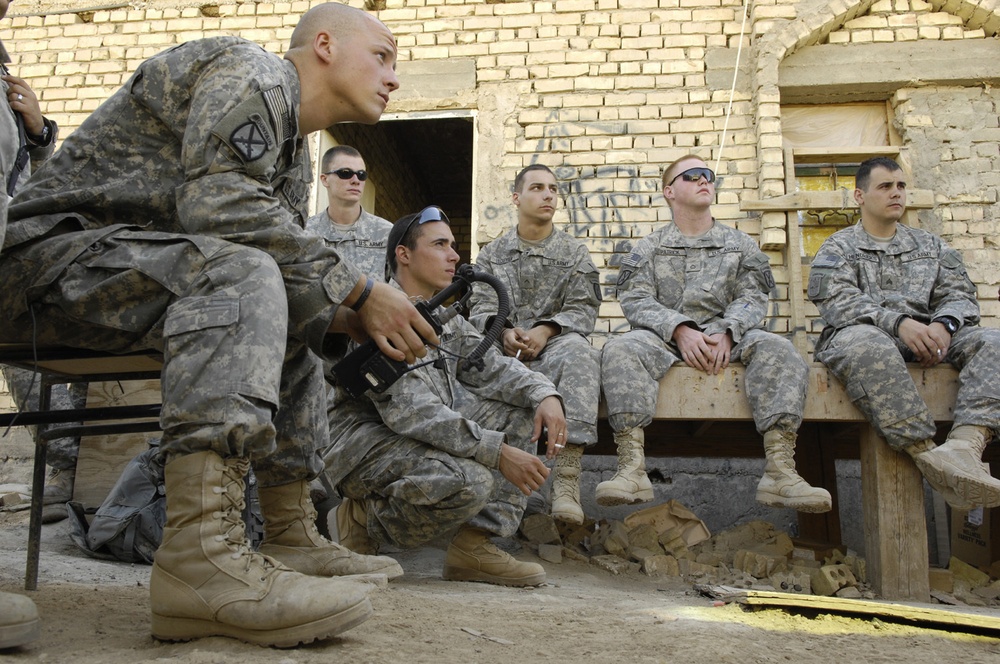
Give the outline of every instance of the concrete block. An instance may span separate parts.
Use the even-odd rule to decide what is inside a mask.
[[[837,597],[847,599],[861,599],[862,595],[858,588],[854,586],[846,586],[838,590],[833,594]]]
[[[627,527],[620,521],[614,520],[602,525],[597,531],[593,539],[606,553],[618,556],[626,559],[629,546],[628,531]]]
[[[616,575],[632,572],[638,572],[641,566],[637,563],[631,562],[614,555],[602,555],[596,556],[590,559],[591,564],[599,568]]]
[[[538,548],[538,557],[547,562],[559,564],[562,563],[562,546],[557,544],[540,544]]]
[[[990,582],[990,576],[956,557],[952,556],[949,562],[949,570],[951,571],[956,582],[960,579],[964,580],[971,589],[988,585]]]
[[[795,571],[790,570],[784,571],[776,572],[768,577],[771,584],[777,591],[802,594],[812,594],[811,578],[808,571]]]
[[[590,557],[574,549],[563,547],[562,556],[566,559],[586,563],[590,561]]]
[[[653,526],[649,524],[641,524],[628,531],[628,539],[630,548],[634,549],[639,548],[648,550],[658,554],[664,552],[658,541],[660,535]]]
[[[550,515],[544,514],[533,514],[523,519],[520,527],[521,533],[527,541],[536,544],[547,544],[554,543],[561,544],[561,540],[554,521]]]
[[[655,555],[644,559],[641,565],[642,572],[649,576],[680,576],[679,561],[671,555]]]
[[[826,565],[814,571],[810,578],[813,591],[814,594],[824,596],[832,596],[840,589],[849,586],[856,585],[856,580],[848,567],[842,564],[836,565]]]

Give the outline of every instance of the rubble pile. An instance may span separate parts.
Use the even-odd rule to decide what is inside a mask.
[[[679,577],[692,583],[859,599],[873,599],[875,595],[867,584],[865,560],[840,546],[796,540],[763,520],[752,521],[713,535],[697,517],[676,500],[633,513],[624,520],[586,521],[580,526],[554,521],[548,514],[536,513],[525,517],[521,525],[521,536],[535,547],[540,558],[548,563],[560,563],[566,558],[589,563],[612,574],[643,574],[653,577]],[[930,570],[932,596],[942,603],[1000,607],[1000,561],[987,571],[980,570],[953,557],[948,569]]]

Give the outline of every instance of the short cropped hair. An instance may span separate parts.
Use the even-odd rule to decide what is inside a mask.
[[[522,190],[526,174],[532,171],[543,171],[551,174],[555,179],[555,175],[550,168],[542,164],[531,164],[520,171],[516,177],[514,182],[513,189],[514,192],[519,192]]]
[[[673,179],[673,172],[679,163],[693,159],[703,160],[700,156],[693,154],[687,154],[673,161],[664,171],[661,178],[661,189],[665,188],[669,182]]]
[[[867,192],[871,177],[871,171],[875,168],[881,167],[891,172],[902,170],[899,164],[894,160],[890,158],[882,156],[878,156],[866,160],[860,164],[855,176],[855,182],[856,188]]]
[[[338,145],[331,148],[324,153],[322,160],[322,172],[329,172],[333,162],[338,155],[343,155],[352,157],[363,158],[359,151],[354,147],[347,145]]]

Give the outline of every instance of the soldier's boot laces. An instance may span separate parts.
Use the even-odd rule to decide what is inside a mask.
[[[29,598],[22,595],[0,591],[0,650],[21,646],[31,642],[37,640],[40,634],[40,621],[37,609],[33,601]]]
[[[241,516],[244,505],[244,479],[250,463],[243,459],[224,459],[210,451],[180,456],[165,465],[167,516],[161,547],[156,552],[150,580],[153,637],[173,642],[212,636],[226,636],[259,645],[291,647],[335,636],[367,620],[372,614],[367,585],[343,579],[318,578],[297,573],[271,558],[251,550]]]
[[[644,431],[639,428],[632,428],[613,434],[617,446],[618,470],[611,479],[598,484],[596,491],[596,500],[600,505],[609,506],[647,502],[653,500],[654,494],[651,483],[645,471],[644,454]]]
[[[988,467],[982,460],[982,455],[993,434],[988,428],[974,425],[960,425],[951,430],[945,444],[935,447],[931,441],[924,441],[905,448],[929,484],[942,495],[949,504],[959,509],[969,509],[973,506],[993,507],[1000,506],[1000,481],[990,475]]]
[[[544,583],[546,579],[545,569],[537,563],[519,561],[494,545],[486,531],[477,528],[463,527],[455,536],[448,547],[442,576],[445,580],[482,582],[515,587],[536,586]]]
[[[369,535],[367,529],[367,515],[362,501],[345,498],[336,509],[336,519],[339,544],[357,553],[369,555],[377,553],[377,545]]]
[[[584,446],[574,444],[567,444],[556,457],[552,489],[552,501],[551,516],[555,519],[578,525],[584,523],[584,514],[580,501],[580,492],[579,483],[581,472],[581,462]]]
[[[385,574],[390,580],[404,575],[398,561],[386,556],[363,555],[325,538],[318,530],[315,523],[317,515],[310,496],[308,481],[302,480],[292,483],[259,489],[261,511],[264,517],[264,540],[260,547],[260,552],[276,559],[292,569],[301,573],[316,576],[339,576],[363,574]]]
[[[794,509],[801,512],[814,513],[828,512],[832,507],[831,494],[825,489],[811,486],[797,473],[794,463],[795,434],[773,430],[764,433],[764,444],[766,460],[764,473],[758,484],[756,498],[758,502],[773,507]]]

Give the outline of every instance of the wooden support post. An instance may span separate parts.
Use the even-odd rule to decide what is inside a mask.
[[[875,592],[885,599],[929,602],[929,560],[923,484],[921,473],[905,454],[894,451],[866,422],[861,425],[860,444],[864,514],[865,556],[867,563],[867,577]]]

